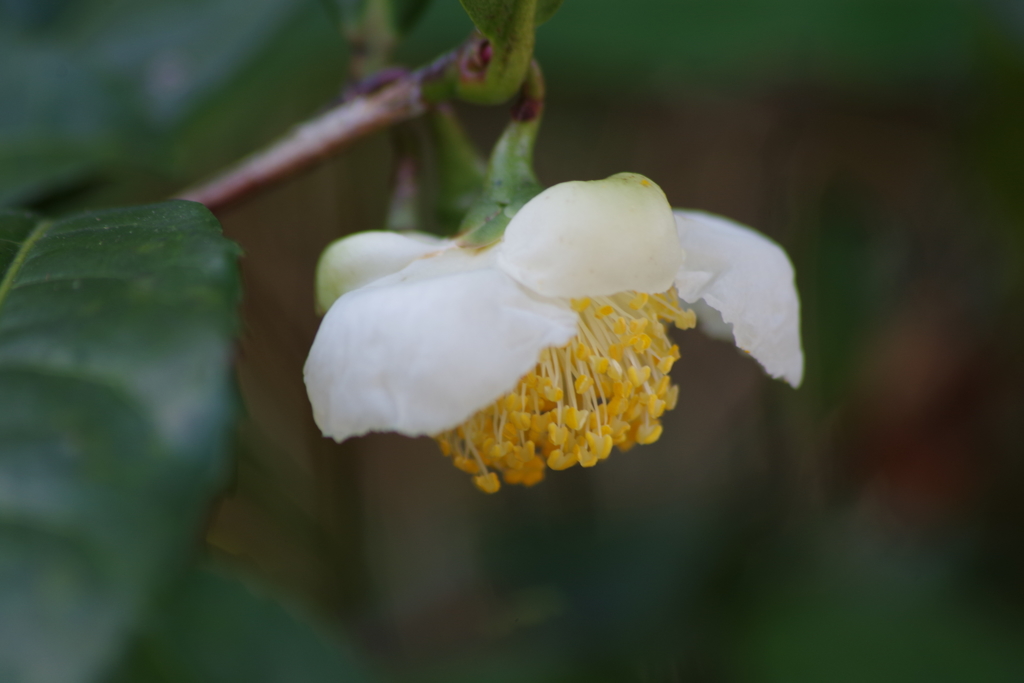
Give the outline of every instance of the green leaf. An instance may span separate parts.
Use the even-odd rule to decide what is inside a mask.
[[[274,137],[339,92],[345,59],[342,42],[330,27],[317,0],[49,0],[45,3],[0,0],[0,102],[7,103],[0,108],[0,206],[35,204],[86,181],[101,180],[125,191],[86,201],[91,206],[164,196]]]
[[[0,503],[0,679],[30,683],[88,681],[113,657],[155,588],[167,580],[192,545],[203,512],[221,477],[234,399],[229,369],[239,293],[236,246],[222,236],[217,221],[202,205],[180,202],[82,214],[51,222],[24,212],[0,212]]]
[[[475,76],[471,78],[460,77],[456,87],[457,96],[467,101],[482,104],[497,104],[510,98],[519,88],[526,77],[533,54],[537,0],[459,0],[480,33],[490,42],[492,51],[482,79]]]
[[[466,214],[459,228],[460,243],[469,246],[481,246],[490,244],[500,239],[512,218],[527,202],[543,190],[533,170],[533,149],[540,122],[539,118],[529,121],[511,121],[496,144],[489,161],[482,194]]]
[[[255,595],[245,586],[208,571],[194,570],[175,586],[157,606],[128,657],[110,683],[336,683],[354,683],[367,679],[345,651],[296,619],[279,605]]]

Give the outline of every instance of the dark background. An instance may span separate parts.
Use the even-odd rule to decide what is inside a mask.
[[[544,184],[634,170],[659,182],[674,206],[712,210],[756,227],[783,244],[794,261],[803,307],[806,380],[798,392],[771,380],[730,346],[691,332],[678,334],[680,401],[657,444],[614,455],[598,467],[554,473],[538,487],[483,496],[429,442],[382,434],[337,445],[320,437],[311,418],[300,371],[318,323],[312,304],[313,264],[329,240],[385,222],[392,162],[388,133],[371,136],[319,168],[221,215],[224,230],[243,247],[244,325],[236,366],[244,405],[235,471],[224,497],[211,512],[205,541],[216,561],[265,585],[340,638],[381,678],[403,681],[1020,681],[1024,672],[1024,4],[1011,0],[570,0],[538,33],[537,52],[550,92],[536,166]],[[0,0],[0,201],[52,213],[161,199],[278,136],[337,96],[346,78],[346,50],[322,7],[313,0]],[[436,0],[399,50],[399,62],[418,65],[458,43],[472,27],[455,0]],[[507,119],[506,109],[464,106],[458,109],[479,149],[488,150]]]

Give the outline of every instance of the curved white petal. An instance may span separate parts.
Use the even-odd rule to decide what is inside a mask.
[[[541,349],[566,344],[577,332],[578,316],[563,303],[532,296],[505,274],[492,267],[403,281],[396,278],[347,293],[336,301],[323,320],[303,371],[316,423],[325,435],[339,440],[371,431],[394,431],[413,436],[435,434],[456,426],[507,391],[537,363]]]
[[[321,255],[316,268],[316,299],[319,312],[326,311],[337,298],[368,283],[401,270],[414,260],[446,246],[449,242],[421,233],[399,233],[388,231],[366,231],[347,236],[331,243]]]
[[[680,265],[679,243],[671,208],[660,188],[639,174],[621,173],[600,181],[573,181],[552,186],[525,204],[507,226],[497,265],[524,285],[545,296],[562,297],[602,296],[630,290],[652,293],[668,290]]]
[[[784,250],[768,238],[753,230],[721,217],[701,212],[676,210],[675,215],[685,259],[675,278],[679,297],[690,304],[702,299],[721,314],[723,321],[732,325],[735,343],[761,363],[771,376],[784,379],[796,388],[801,384],[803,373],[803,353],[801,348],[799,301],[795,285],[793,268]]]
[[[411,282],[440,277],[456,273],[489,268],[493,269],[501,242],[485,248],[465,248],[455,246],[453,242],[448,241],[443,244],[442,248],[412,261],[408,265],[397,272],[370,283],[371,287],[392,285],[396,283]]]

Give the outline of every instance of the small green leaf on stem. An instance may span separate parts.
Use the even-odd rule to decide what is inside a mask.
[[[539,67],[534,61],[517,103],[512,108],[512,119],[495,146],[489,161],[483,195],[468,212],[460,227],[461,243],[468,246],[484,246],[500,239],[508,223],[523,205],[543,190],[533,170],[533,150],[543,110],[544,83]]]
[[[537,0],[459,0],[476,26],[479,34],[477,40],[468,41],[459,58],[459,75],[456,91],[457,96],[466,101],[481,104],[496,104],[508,100],[519,88],[526,76],[533,53]]]

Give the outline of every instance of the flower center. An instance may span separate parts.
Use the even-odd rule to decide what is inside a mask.
[[[522,378],[514,390],[472,416],[466,423],[435,437],[445,456],[453,456],[454,466],[474,475],[475,485],[489,494],[500,490],[499,471],[506,483],[532,486],[544,478],[546,469],[563,470],[578,464],[587,468],[608,457],[614,445],[624,452],[636,444],[654,443],[662,434],[661,415],[676,404],[679,387],[672,385],[668,373],[679,356],[678,347],[671,344],[662,321],[670,321],[682,330],[694,327],[697,318],[692,311],[682,310],[673,292],[651,295],[626,291],[609,297],[574,299],[570,304],[580,315],[579,332],[566,346],[542,350],[537,366]]]

